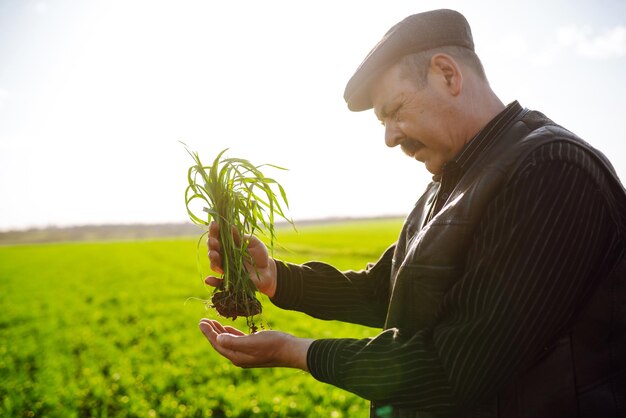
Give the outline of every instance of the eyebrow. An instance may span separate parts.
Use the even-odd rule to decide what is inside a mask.
[[[403,97],[403,93],[399,93],[399,94],[395,96],[390,100],[385,103],[379,111],[374,110],[377,117],[381,122],[392,113],[400,107],[401,103],[399,103],[401,98]]]
[[[385,119],[389,114],[388,106],[386,103],[380,110],[380,112],[375,112],[377,111],[373,112],[376,113],[376,117],[381,121]]]

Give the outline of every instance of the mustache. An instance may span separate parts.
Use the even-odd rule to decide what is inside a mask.
[[[410,139],[408,138],[403,141],[400,145],[401,148],[404,153],[410,156],[413,156],[420,148],[424,147],[424,144],[418,140],[414,139]]]

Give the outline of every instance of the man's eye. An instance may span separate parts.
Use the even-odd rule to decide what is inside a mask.
[[[400,113],[401,108],[399,107],[393,112],[392,117],[395,122],[399,122],[400,120]]]

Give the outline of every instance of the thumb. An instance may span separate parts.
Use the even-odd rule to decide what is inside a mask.
[[[219,334],[216,339],[217,343],[221,346],[225,348],[231,348],[235,345],[235,341],[236,337],[232,335],[228,334]]]

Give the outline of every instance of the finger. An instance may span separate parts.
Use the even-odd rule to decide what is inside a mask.
[[[199,323],[200,330],[201,329],[204,333],[205,329],[208,331],[209,331],[209,327],[212,332],[212,328],[208,322],[209,320],[205,318],[203,318]]]
[[[212,319],[204,318],[200,321],[200,324],[204,324],[204,326],[208,327],[217,334],[223,333],[224,329],[218,321]]]
[[[218,335],[217,341],[214,347],[216,351],[231,361],[235,365],[239,367],[249,367],[252,362],[250,357],[233,349],[226,347],[220,343],[220,335]],[[235,337],[230,336],[231,339],[235,339]],[[223,336],[226,334],[220,334]]]
[[[201,330],[209,342],[216,351],[223,356],[227,358],[236,365],[237,352],[220,344],[218,337],[223,334],[217,333],[215,329],[210,322],[206,322],[202,321],[204,322],[200,322],[199,326]]]
[[[215,331],[211,325],[207,322],[203,320],[199,323],[199,327],[201,331],[214,348],[216,347],[217,343],[216,339],[218,334]]]
[[[211,221],[209,225],[209,238],[220,239],[219,226],[217,222],[215,221]],[[240,235],[238,231],[234,225],[231,228],[231,232],[235,242],[238,246],[240,243]]]
[[[218,347],[215,349],[221,354],[229,359],[236,366],[245,368],[252,367],[264,367],[269,365],[263,353],[260,353],[254,339],[255,335],[235,335],[227,333],[217,334],[215,341]]]
[[[198,326],[214,349],[220,354],[228,359],[236,365],[244,366],[239,358],[241,354],[227,346],[222,345],[219,336],[227,336],[231,338],[237,338],[227,334],[220,334],[215,330],[216,321],[206,320],[202,320]],[[226,345],[228,345],[228,341],[226,341]]]
[[[209,238],[212,238],[219,239],[219,227],[217,222],[215,221],[211,221],[209,225]]]
[[[218,344],[217,339],[218,335],[222,332],[217,329],[213,321],[205,318],[199,322],[199,327],[203,333],[207,338],[216,350]]]
[[[221,256],[219,252],[211,250],[210,252],[209,250],[208,256],[210,263],[210,268],[214,271],[221,274],[225,274],[222,267]]]
[[[207,240],[209,251],[213,250],[219,252],[221,251],[221,245],[219,239],[218,239],[214,237],[209,237],[209,239]]]
[[[249,260],[253,262],[258,268],[264,268],[268,265],[269,254],[267,248],[264,243],[256,237],[252,236],[250,239],[250,243],[247,249],[247,253]]]
[[[223,326],[219,321],[205,318],[201,322],[200,324],[207,328],[209,328],[215,336],[215,342],[221,345],[225,348],[234,349],[233,344],[237,343],[231,340],[238,338],[236,337],[246,336],[246,334],[235,328],[230,326]],[[223,341],[225,345],[221,344]]]
[[[230,334],[232,334],[238,336],[242,336],[246,335],[245,333],[231,326],[224,326],[225,331]]]
[[[221,287],[223,283],[223,279],[213,276],[209,276],[205,278],[205,283],[213,287]]]
[[[210,323],[211,325],[218,334],[227,333],[227,332],[220,322],[219,322],[215,320],[210,320]]]
[[[204,330],[203,326],[204,327],[209,331],[211,331],[215,332],[215,330],[211,322],[212,320],[205,318],[203,318],[198,325],[202,327],[200,328]]]
[[[236,336],[243,336],[248,335],[238,329],[231,326],[224,326],[218,321],[210,319],[205,318],[200,322],[205,322],[215,330],[218,334],[225,333],[232,334]]]

